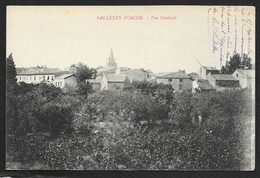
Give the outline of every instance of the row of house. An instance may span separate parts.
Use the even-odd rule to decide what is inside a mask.
[[[215,69],[203,66],[201,66],[199,71],[202,71],[202,75],[196,75],[195,73],[190,74],[190,76],[192,76],[193,83],[192,84],[192,92],[201,91],[214,90],[221,91],[231,89],[237,89],[252,88],[254,94],[255,86],[255,70],[248,70],[238,69],[232,74],[221,74]]]
[[[60,72],[55,72],[57,73],[49,72],[45,72],[29,73],[19,72],[21,73],[17,73],[17,82],[23,82],[27,83],[38,84],[42,82],[49,83],[50,83],[58,87],[63,88],[66,86],[69,86],[75,88],[77,84],[77,78],[74,73]]]
[[[126,67],[119,67],[115,61],[112,49],[106,63],[106,67],[99,67],[97,70],[97,79],[93,79],[87,80],[93,87],[95,89],[102,89],[123,88],[128,87],[130,82],[131,83],[136,80],[146,80],[149,82],[154,83],[171,84],[175,91],[184,90],[189,90],[193,92],[202,91],[214,90],[218,91],[222,91],[228,89],[237,89],[249,87],[254,88],[255,73],[254,70],[247,70],[237,69],[232,75],[224,74],[220,74],[220,71],[214,67],[208,66],[201,66],[198,71],[198,73],[192,72],[194,73],[187,74],[184,70],[176,72],[166,73],[155,75],[150,70],[138,69],[133,69]]]
[[[147,81],[151,83],[171,84],[175,91],[186,90],[194,92],[207,91],[212,90],[221,91],[229,89],[243,89],[250,86],[254,91],[255,87],[255,70],[249,70],[237,69],[232,75],[222,74],[215,67],[203,66],[199,67],[198,73],[194,72],[187,74],[184,70],[175,72],[165,73],[154,75],[151,70],[138,69],[134,69],[127,67],[119,67],[115,61],[112,49],[106,63],[105,67],[97,67],[97,75],[96,79],[87,79],[86,82],[92,85],[94,90],[108,90],[116,88],[120,89],[129,87],[133,81]],[[22,81],[26,83],[37,83],[44,82],[51,83],[58,87],[62,88],[66,86],[76,87],[77,79],[74,74],[77,68],[73,66],[63,71],[55,69],[37,68],[34,69],[18,68],[17,75],[17,81],[20,82]]]
[[[207,91],[211,90],[222,91],[232,89],[243,89],[249,87],[254,90],[255,86],[255,70],[249,70],[237,69],[232,75],[228,74],[220,74],[218,70],[213,67],[201,66],[199,70],[199,74],[194,72],[187,74],[184,70],[176,72],[166,73],[156,75],[152,78],[145,77],[144,73],[139,70],[129,70],[128,72],[118,73],[107,73],[103,72],[101,77],[100,75],[97,79],[91,79],[87,80],[93,87],[94,89],[99,90],[117,88],[126,88],[135,80],[146,80],[149,82],[154,83],[171,84],[175,91],[186,90],[194,92]],[[139,72],[142,75],[138,76]]]

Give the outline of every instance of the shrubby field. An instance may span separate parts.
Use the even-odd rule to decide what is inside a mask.
[[[102,91],[91,93],[88,97],[64,93],[58,88],[43,83],[36,85],[21,83],[13,83],[7,84],[8,88],[6,98],[7,103],[6,110],[7,142],[6,165],[7,169],[55,169],[86,170],[98,169],[155,170],[244,170],[250,162],[251,127],[250,123],[254,116],[254,103],[250,90],[230,91],[223,93],[210,92],[193,94],[189,92],[173,92],[172,86],[164,85],[150,84],[146,82],[134,82],[130,89],[124,90]],[[199,115],[203,117],[200,126],[196,120]]]

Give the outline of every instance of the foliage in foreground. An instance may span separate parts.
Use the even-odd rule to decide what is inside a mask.
[[[165,103],[159,98],[150,97],[145,91],[138,93],[131,91],[103,91],[90,95],[87,100],[62,94],[59,90],[43,84],[39,86],[26,86],[24,90],[15,94],[15,98],[8,94],[9,103],[7,119],[8,133],[7,157],[9,162],[17,162],[33,166],[36,161],[47,169],[138,169],[195,170],[239,170],[246,164],[244,150],[248,148],[246,140],[250,135],[250,125],[251,119],[254,115],[252,112],[254,104],[251,100],[251,95],[247,90],[241,91],[231,91],[224,93],[204,93],[193,95],[189,93],[175,93],[167,97],[169,101],[169,108],[165,107]],[[196,113],[203,115],[203,122],[200,128],[191,122],[192,118]]]

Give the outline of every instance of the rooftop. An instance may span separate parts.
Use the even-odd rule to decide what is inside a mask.
[[[55,78],[57,79],[65,79],[71,76],[75,76],[75,74],[64,74],[58,77]]]
[[[126,71],[121,72],[122,74],[133,73],[138,73],[141,74],[146,73],[148,72],[143,69],[131,69]],[[120,68],[120,70],[121,70],[121,69]]]
[[[193,73],[188,74],[192,79],[193,80],[197,79],[202,80],[204,79],[200,76],[200,75],[195,72],[191,72]]]
[[[161,78],[174,79],[174,78],[177,79],[191,79],[191,77],[184,72],[186,71],[178,71],[180,72],[176,72],[165,74],[157,75],[157,78]]]
[[[207,90],[214,89],[213,85],[210,84],[208,80],[198,80],[199,87],[202,89]]]
[[[18,76],[23,75],[53,75],[56,73],[52,72],[38,72],[36,73],[17,73]]]
[[[97,69],[97,73],[107,72],[112,70],[116,70],[116,67],[105,67]]]
[[[238,80],[232,76],[233,75],[225,74],[212,74],[214,75],[210,75],[217,80]]]
[[[106,75],[106,77],[109,83],[110,82],[124,82],[126,78],[126,76],[113,74],[108,74],[110,75]]]

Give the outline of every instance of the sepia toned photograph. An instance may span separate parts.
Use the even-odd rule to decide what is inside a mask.
[[[255,165],[255,6],[160,6],[7,6],[6,15],[6,170],[128,170],[193,171],[255,171]]]

